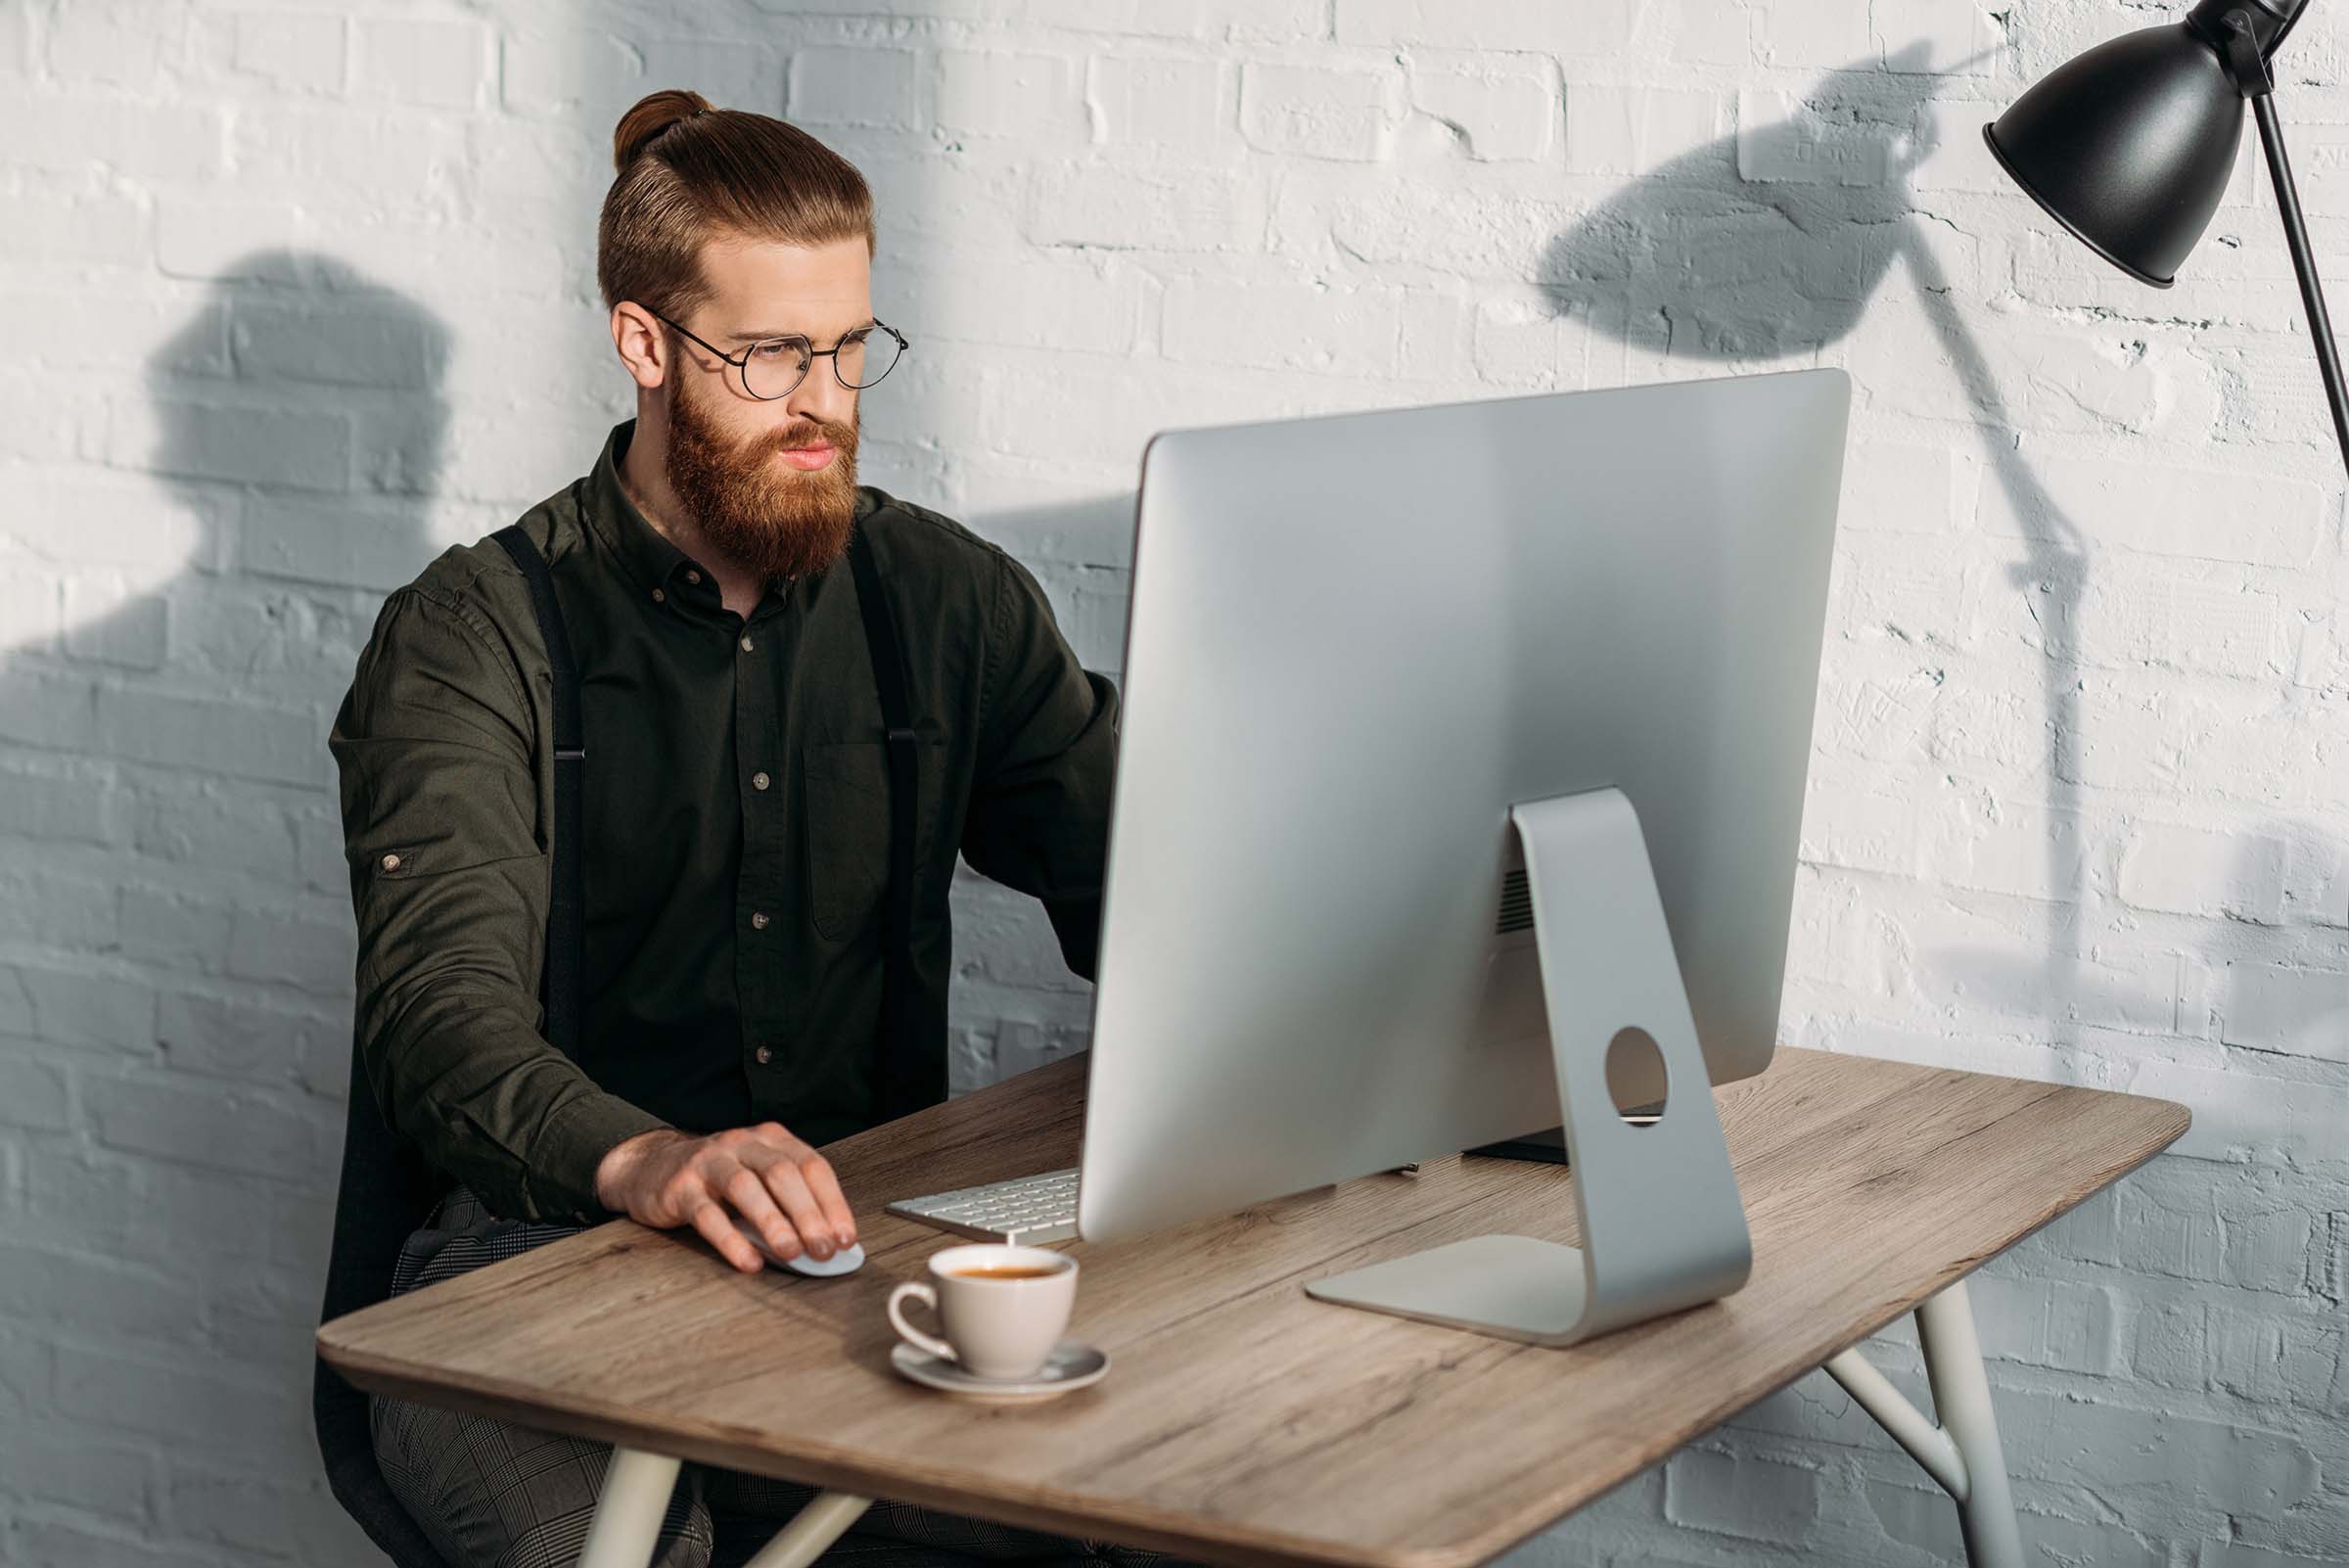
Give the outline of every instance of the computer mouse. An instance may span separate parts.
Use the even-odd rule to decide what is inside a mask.
[[[851,1273],[862,1266],[865,1257],[859,1244],[837,1250],[829,1259],[817,1259],[804,1250],[797,1256],[787,1259],[777,1259],[761,1234],[738,1214],[732,1217],[739,1232],[771,1263],[779,1263],[802,1274],[816,1277],[828,1277]]]
[[[852,1244],[845,1248],[837,1249],[829,1259],[818,1259],[805,1251],[785,1261],[787,1267],[804,1275],[827,1277],[852,1273],[863,1265],[864,1255],[860,1245]]]

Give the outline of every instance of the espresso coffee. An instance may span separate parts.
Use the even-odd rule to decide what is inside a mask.
[[[982,1379],[1024,1379],[1036,1376],[1053,1355],[1071,1315],[1081,1267],[1074,1257],[1017,1244],[985,1243],[950,1246],[929,1256],[925,1278],[903,1281],[890,1293],[887,1310],[891,1324],[908,1346]],[[905,1318],[904,1306],[918,1300],[938,1315],[940,1333],[926,1332]]]
[[[1048,1277],[1064,1270],[1054,1268],[1020,1265],[978,1267],[951,1270],[953,1277],[991,1279],[1025,1279]]]

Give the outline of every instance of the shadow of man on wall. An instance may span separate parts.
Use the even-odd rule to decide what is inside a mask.
[[[224,1436],[283,1455],[291,1484],[263,1505],[324,1561],[359,1538],[308,1471],[311,1344],[333,1206],[349,1065],[351,917],[327,729],[387,589],[411,579],[437,551],[428,520],[449,419],[442,392],[451,337],[434,313],[333,256],[272,248],[225,262],[177,331],[143,359],[144,400],[119,405],[105,456],[47,482],[21,565],[35,613],[0,656],[0,745],[17,770],[97,803],[53,832],[40,821],[0,823],[40,842],[34,864],[20,869],[33,956],[0,972],[0,1055],[72,1045],[73,1107],[25,1136],[23,1232],[123,1260],[184,1286],[158,1293],[155,1357],[217,1373]]]

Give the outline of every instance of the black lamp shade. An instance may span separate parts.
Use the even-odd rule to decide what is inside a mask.
[[[2244,100],[2216,49],[2183,23],[2144,28],[2099,44],[2046,75],[1983,130],[1993,153],[2010,176],[2061,224],[2105,258],[2146,284],[2169,287],[2179,265],[2199,240],[2229,182],[2241,135]]]

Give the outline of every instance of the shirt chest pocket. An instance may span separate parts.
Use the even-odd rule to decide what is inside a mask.
[[[885,740],[815,743],[801,754],[811,921],[820,936],[837,942],[885,919],[892,812],[888,749]],[[934,841],[942,779],[941,747],[925,736],[917,745],[917,796],[914,863],[917,882]]]

